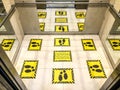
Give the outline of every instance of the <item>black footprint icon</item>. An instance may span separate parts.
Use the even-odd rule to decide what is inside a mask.
[[[62,81],[64,79],[62,78],[67,79],[68,79],[68,76],[65,70],[62,71],[64,72],[60,72],[59,78],[58,76],[59,81]]]
[[[34,67],[33,67],[29,65],[25,65],[24,67],[26,68],[25,72],[28,73],[33,72],[31,71],[35,71]]]
[[[64,29],[65,30],[63,26],[61,26],[60,25],[59,30],[62,30],[64,33]]]

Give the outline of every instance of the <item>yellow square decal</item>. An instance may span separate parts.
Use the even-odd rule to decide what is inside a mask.
[[[54,51],[54,62],[71,62],[72,61],[71,52],[72,51]]]
[[[3,43],[1,44],[3,49],[6,51],[10,51],[14,43],[15,39],[5,39],[1,42]]]
[[[44,31],[45,25],[45,23],[41,22],[40,25],[40,31]]]
[[[37,51],[41,49],[42,41],[42,39],[31,39],[28,50],[31,51]]]
[[[106,78],[106,76],[104,70],[100,61],[101,60],[87,60],[87,63],[90,75],[91,78]]]
[[[74,79],[73,70],[72,68],[54,68],[53,70],[53,74],[52,77],[53,75],[52,79],[53,77],[52,82],[53,84],[62,83],[74,83]]]
[[[68,25],[56,25],[55,27],[55,31],[58,32],[68,32],[69,30],[68,29]]]
[[[38,12],[38,17],[42,19],[45,19],[47,14],[46,12]]]
[[[68,19],[66,18],[55,18],[55,22],[58,23],[67,23],[68,21]]]
[[[77,22],[79,31],[83,31],[84,29],[84,23],[78,23]]]
[[[82,43],[84,50],[96,50],[96,48],[92,39],[82,39]]]
[[[56,11],[55,14],[57,16],[66,16],[67,14],[67,12],[65,11]]]
[[[26,60],[26,62],[25,60],[22,68],[20,77],[23,78],[35,78],[36,77],[36,73],[37,69],[38,61],[34,60]]]
[[[55,38],[54,43],[55,46],[70,46],[70,39],[68,38]]]
[[[75,12],[75,15],[77,19],[84,19],[85,17],[85,12]]]
[[[120,50],[120,39],[109,39],[109,43],[110,43],[114,51],[115,50]]]

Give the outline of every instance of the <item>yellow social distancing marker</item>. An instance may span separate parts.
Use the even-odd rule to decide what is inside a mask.
[[[72,51],[54,51],[54,62],[71,62],[72,61],[71,52]]]
[[[31,39],[28,50],[31,51],[36,51],[41,50],[42,40],[43,39]]]
[[[68,32],[69,30],[68,29],[68,25],[56,25],[55,27],[55,31],[58,32]]]
[[[55,38],[54,42],[54,46],[70,46],[70,39],[68,38]]]
[[[87,60],[87,63],[90,75],[91,78],[106,78],[106,76],[104,70],[100,61],[101,60]]]
[[[84,23],[80,23],[82,22],[78,23],[77,22],[79,31],[83,31],[84,29]]]
[[[57,16],[66,16],[67,14],[67,12],[65,11],[56,11],[55,14]]]
[[[38,12],[38,17],[42,19],[45,19],[47,14],[46,12]]]
[[[45,25],[45,23],[41,22],[40,25],[40,31],[44,31]]]
[[[118,50],[119,52],[120,48],[120,39],[109,39],[109,43],[110,43],[114,51],[115,49],[117,51]]]
[[[82,39],[82,43],[84,50],[90,50],[88,51],[92,50],[90,51],[95,50],[96,50],[96,48],[92,39]]]
[[[20,74],[21,78],[35,78],[36,77],[36,73],[37,69],[38,61],[34,60],[25,60],[21,71],[21,76]]]
[[[54,68],[53,71],[53,73],[52,77],[53,75],[52,79],[53,77],[52,82],[53,84],[62,83],[72,83],[70,84],[74,83],[74,79],[73,70],[72,68]]]
[[[15,39],[3,39],[2,44],[1,44],[3,49],[6,51],[10,51],[14,43]]]
[[[68,21],[68,19],[66,18],[55,18],[55,22],[58,23],[67,23]]]
[[[85,12],[75,12],[75,15],[77,19],[84,19],[85,17]]]

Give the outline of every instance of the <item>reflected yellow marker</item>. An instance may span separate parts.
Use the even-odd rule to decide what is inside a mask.
[[[10,51],[14,43],[15,39],[3,39],[2,44],[1,44],[3,49],[6,51]]]
[[[119,51],[120,49],[120,39],[109,39],[109,42],[112,47],[113,50]]]
[[[55,22],[58,23],[67,23],[68,21],[68,19],[66,18],[55,18]]]
[[[69,30],[68,29],[68,25],[56,25],[55,27],[55,31],[58,32],[68,32]]]
[[[65,11],[56,11],[55,14],[57,16],[66,16],[67,14],[67,12]]]

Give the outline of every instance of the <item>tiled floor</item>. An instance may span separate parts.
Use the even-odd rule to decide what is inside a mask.
[[[12,61],[16,51],[19,43],[15,35],[0,35],[0,42],[1,44],[3,40],[6,39],[14,39],[15,40],[12,47],[10,51],[5,51],[7,55],[10,59],[13,63],[13,61]]]
[[[69,36],[61,35],[56,36],[52,35],[47,36],[47,35],[42,36],[36,35],[30,36],[32,35],[26,35],[24,39],[16,62],[17,62],[15,66],[19,74],[21,73],[22,67],[25,59],[26,60],[38,60],[38,67],[36,73],[36,78],[30,79],[32,78],[27,78],[22,79],[29,90],[35,90],[33,89],[40,90],[75,90],[78,88],[81,90],[98,90],[105,81],[108,78],[90,78],[90,76],[86,60],[100,60],[105,72],[106,76],[108,77],[112,71],[112,69],[109,63],[108,59],[100,41],[99,37],[96,35],[81,35],[83,36],[75,35],[67,35]],[[53,68],[71,68],[73,69],[74,79],[74,83],[60,83],[52,84],[53,74]],[[61,50],[67,51],[71,51],[72,61],[70,62],[54,62],[53,59],[53,55],[54,51],[63,51]],[[42,46],[40,51],[28,51],[28,48],[30,40],[34,38],[35,39],[42,39]],[[83,48],[82,44],[81,39],[93,39],[97,50],[95,51],[84,51]],[[54,38],[69,38],[70,40],[70,46],[66,47],[67,46],[54,46]]]
[[[24,73],[29,76],[30,72],[32,76],[36,76],[32,78],[29,77],[27,78],[22,78],[23,81],[28,89],[29,90],[79,90],[99,90],[112,71],[112,68],[109,62],[109,60],[105,52],[101,42],[98,35],[25,35],[24,39],[20,48],[18,56],[16,60],[15,67],[19,74]],[[78,22],[84,22],[84,19],[76,19],[75,14],[75,12],[80,11],[84,11],[85,13],[85,10],[66,9],[67,8],[61,9],[55,9],[37,10],[40,11],[47,12],[47,17],[44,19],[39,19],[39,22],[44,22],[45,24],[45,31],[55,31],[55,25],[68,25],[69,29],[69,31],[78,31],[77,21]],[[91,78],[88,67],[87,62],[87,60],[92,60],[94,61],[99,59],[104,70],[98,70],[98,66],[93,64],[94,68],[90,70],[97,73],[98,74],[104,71],[107,78],[101,78],[101,76],[97,78]],[[90,50],[84,50],[83,47],[81,39],[92,39],[96,48],[96,50],[88,51]],[[29,45],[31,39],[42,39],[42,43],[41,46],[40,46],[39,42],[33,42],[31,46],[32,46],[34,49],[37,44],[42,48],[40,50],[34,51],[28,51]],[[35,67],[31,65],[30,64],[23,67],[24,61],[27,60],[31,61],[33,60],[38,61],[38,65],[36,70],[36,73],[34,69],[37,67]],[[55,17],[67,17],[68,19],[68,23],[55,23]],[[55,16],[55,11],[57,10],[62,10],[67,11],[67,16]],[[69,40],[69,45],[67,46],[64,45],[67,39],[63,40],[58,40],[58,46],[55,46],[55,38],[68,38]],[[54,55],[54,51],[58,52],[57,56]],[[91,44],[90,47],[94,47]],[[61,52],[64,51],[64,53],[58,53]],[[25,72],[20,72],[23,70]],[[69,51],[70,52],[72,53],[70,55]],[[68,56],[71,55],[71,57]],[[31,73],[33,72],[34,74]]]

